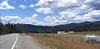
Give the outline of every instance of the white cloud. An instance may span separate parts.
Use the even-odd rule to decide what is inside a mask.
[[[45,4],[47,0],[39,0],[37,4],[35,5],[38,6]]]
[[[84,17],[90,17],[91,22],[92,21],[96,21],[100,20],[100,10],[94,10],[90,12],[89,13],[84,15]]]
[[[47,16],[44,18],[44,22],[46,22],[45,25],[55,25],[56,23],[55,19],[56,21],[56,19],[51,16]]]
[[[38,16],[38,14],[33,14],[33,15],[29,17],[21,18],[18,16],[9,16],[1,17],[2,21],[8,23],[6,22],[15,23],[19,23],[28,24],[39,25],[48,26],[52,26],[56,25],[65,24],[74,23],[78,21],[91,21],[100,20],[99,17],[100,19],[99,15],[100,17],[100,11],[94,10],[95,11],[91,11],[87,14],[80,16],[76,14],[78,13],[74,13],[70,11],[64,11],[60,13],[59,12],[60,16],[48,16],[44,17],[43,21],[40,21],[36,19]],[[70,17],[72,13],[73,14],[75,14],[71,16],[73,17]],[[69,12],[69,13],[68,14],[68,12]]]
[[[56,20],[56,17],[54,17],[48,16],[43,19],[43,21],[39,21],[35,18],[39,15],[38,14],[34,14],[30,17],[21,18],[18,16],[2,16],[1,19],[3,23],[16,23],[27,24],[40,25],[46,26],[47,25],[49,26],[56,25],[58,24],[56,23],[60,21]],[[53,19],[53,23],[52,21]]]
[[[28,8],[24,5],[19,5],[19,7],[23,9]]]
[[[16,22],[28,24],[41,25],[49,25],[50,26],[55,25],[66,24],[78,22],[89,21],[95,21],[100,20],[100,8],[99,4],[100,6],[100,1],[98,0],[72,0],[74,1],[68,0],[39,0],[38,3],[37,2],[34,6],[34,4],[30,4],[29,7],[34,8],[36,6],[38,6],[38,9],[37,7],[36,12],[43,13],[44,14],[48,14],[48,16],[44,16],[44,18],[42,18],[42,21],[40,21],[37,19],[39,15],[37,14],[33,14],[32,16],[23,18],[16,18]],[[6,20],[4,21],[9,21],[15,19],[13,18],[7,17],[6,19],[6,17],[2,18]],[[24,9],[24,8],[28,8],[24,5],[20,5],[20,7]],[[55,15],[52,15],[53,12]],[[50,16],[51,15],[53,16]],[[58,16],[55,16],[56,15]]]
[[[21,18],[18,16],[1,16],[1,19],[3,23],[15,23],[28,24],[38,24],[39,22],[40,21],[36,20],[36,18],[38,15],[39,14],[34,14],[30,17]]]
[[[64,24],[68,24],[74,22],[69,20],[70,19],[65,19],[64,20],[65,16],[46,16],[43,20],[44,25],[49,26],[59,25]]]
[[[38,6],[45,7],[49,7],[59,9],[64,9],[62,10],[66,9],[73,8],[81,6],[81,1],[77,0],[72,0],[74,1],[68,0],[39,0],[37,4],[35,5]]]
[[[66,11],[62,11],[59,13],[60,17],[61,20],[66,21],[68,21],[65,23],[73,23],[75,18],[76,17],[77,17],[79,12],[76,10],[71,11],[73,10],[68,10]]]
[[[44,24],[47,25],[52,26],[61,24],[65,24],[67,21],[68,20],[59,19],[62,17],[58,16],[46,16],[44,19]]]
[[[52,8],[50,9],[55,10],[57,11],[53,13],[56,13],[60,16],[49,16],[45,17],[44,21],[45,19],[49,19],[44,22],[51,22],[51,26],[52,25],[56,24],[54,25],[59,24],[65,24],[78,22],[89,21],[95,21],[100,20],[100,8],[99,4],[100,6],[100,1],[98,0],[72,0],[74,1],[68,0],[39,0],[38,3],[35,4],[35,5],[40,7],[41,9],[41,7],[44,8]],[[53,17],[55,17],[55,20],[53,20]],[[49,26],[49,23],[48,24]]]
[[[34,6],[36,5],[32,4],[28,7],[34,8]]]
[[[7,1],[3,1],[0,5],[0,9],[15,9],[15,7],[14,7],[10,5],[9,5]]]
[[[63,11],[59,13],[61,16],[64,16],[68,18],[72,18],[76,16],[78,13],[74,11],[73,12],[71,11]]]
[[[6,17],[1,17],[2,20],[7,20],[7,21],[19,19],[21,18],[18,16],[4,16]]]
[[[53,12],[51,8],[40,8],[36,9],[36,12],[38,12],[46,14],[53,13]]]
[[[20,20],[22,21],[19,23],[30,24],[37,24],[38,20],[36,20],[36,19],[32,17],[28,17]]]
[[[100,10],[100,0],[89,0],[84,3],[86,4],[91,8],[94,10]]]
[[[88,13],[81,16],[77,15],[74,19],[74,21],[78,21],[76,22],[81,21],[98,21],[99,20],[100,22],[100,10],[95,10],[88,12]]]
[[[18,16],[9,16],[1,17],[2,20],[5,24],[5,22],[8,23],[6,22],[15,23],[19,23],[28,24],[39,25],[48,26],[52,26],[56,25],[65,24],[74,23],[78,21],[91,21],[100,20],[99,17],[100,19],[99,15],[100,17],[100,11],[94,10],[95,11],[91,11],[87,14],[81,16],[77,15],[78,14],[74,12],[74,13],[70,11],[64,11],[60,13],[60,16],[48,16],[44,17],[43,21],[40,21],[36,19],[38,16],[38,14],[33,14],[33,15],[29,17],[21,18]],[[72,13],[73,14],[75,14],[71,16],[73,17],[70,17]],[[69,13],[68,14],[68,12],[69,12]]]
[[[32,17],[33,18],[37,17],[39,15],[37,14],[33,14]]]
[[[99,8],[100,9],[100,7],[98,5],[100,5],[100,3],[96,3],[96,2],[100,2],[100,1],[96,0],[94,1],[94,0],[73,0],[72,2],[71,0],[39,0],[38,3],[35,4],[36,6],[44,7],[47,8],[48,6],[49,8],[56,9],[57,11],[65,11],[70,9],[70,10],[83,10],[83,11],[86,11],[94,8],[91,7],[92,5],[96,5],[94,7],[97,7],[96,9],[98,9]],[[92,4],[93,2],[94,4]],[[91,2],[92,2],[92,3]],[[90,3],[91,3],[91,4]],[[98,7],[97,6],[98,6]]]
[[[18,20],[21,19],[19,16],[2,16],[1,19],[3,22],[4,23],[10,23],[8,22],[13,23],[17,23]]]

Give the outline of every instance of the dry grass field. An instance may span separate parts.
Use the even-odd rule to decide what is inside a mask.
[[[39,43],[44,45],[45,46],[50,47],[50,49],[100,49],[100,43],[89,43],[85,42],[84,37],[86,36],[82,35],[65,35],[51,34],[31,34],[31,37],[37,40]]]

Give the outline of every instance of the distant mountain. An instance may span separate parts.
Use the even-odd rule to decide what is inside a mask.
[[[100,21],[97,21],[93,22],[89,22],[75,23],[67,24],[63,25],[51,26],[38,26],[27,24],[16,24],[17,29],[23,32],[32,32],[36,33],[45,32],[51,33],[51,32],[64,31],[99,31],[100,29]]]
[[[78,26],[74,27],[73,30],[76,31],[100,31],[100,21],[96,21],[94,22],[87,22],[79,23]]]

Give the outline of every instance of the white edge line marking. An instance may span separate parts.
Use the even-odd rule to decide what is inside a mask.
[[[18,35],[17,34],[16,39],[11,49],[15,49],[14,48],[16,44],[18,39]]]

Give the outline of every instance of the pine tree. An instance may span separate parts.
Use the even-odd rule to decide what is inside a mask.
[[[3,25],[0,21],[0,34],[2,34],[2,29]]]

